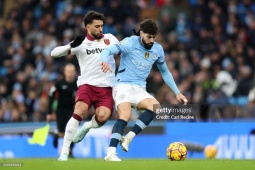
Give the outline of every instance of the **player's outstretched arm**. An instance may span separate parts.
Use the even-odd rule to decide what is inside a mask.
[[[54,57],[61,57],[66,55],[70,53],[71,48],[74,48],[80,45],[85,38],[85,34],[80,34],[82,35],[77,36],[72,42],[68,44],[63,46],[55,47],[51,52],[51,56]]]
[[[51,52],[51,56],[57,58],[57,57],[61,57],[66,55],[70,53],[69,52],[71,48],[70,44],[67,44],[69,45],[55,47]]]
[[[162,75],[163,78],[166,83],[173,91],[176,95],[176,98],[180,103],[187,104],[188,101],[187,101],[186,97],[181,94],[174,80],[172,75],[168,69],[168,68],[165,62],[161,64],[157,64],[157,66]]]
[[[111,73],[112,71],[108,63],[107,64],[108,60],[108,57],[111,55],[119,53],[120,51],[117,45],[113,45],[107,48],[102,51],[100,57],[101,63],[100,63],[102,71],[105,73],[109,70]]]

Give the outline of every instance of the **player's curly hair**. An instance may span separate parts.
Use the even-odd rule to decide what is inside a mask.
[[[151,35],[156,35],[158,33],[158,29],[157,25],[155,21],[151,19],[147,19],[143,21],[140,23],[140,30],[144,32],[145,33],[147,33]]]
[[[104,14],[94,11],[92,11],[92,10],[88,12],[85,16],[83,21],[84,21],[85,28],[87,24],[91,24],[93,21],[94,20],[102,20],[103,21],[105,19]]]

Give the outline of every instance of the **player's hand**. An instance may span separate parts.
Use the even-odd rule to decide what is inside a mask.
[[[51,120],[51,114],[47,114],[46,119],[46,120],[48,124]]]
[[[109,70],[111,73],[112,71],[110,67],[109,64],[105,63],[107,62],[102,62],[101,64],[101,68],[104,73],[105,73]]]
[[[185,96],[180,93],[181,94],[177,94],[176,97],[176,98],[179,102],[184,104],[185,106],[188,102],[188,101]]]
[[[82,43],[85,38],[86,35],[84,34],[82,34],[78,36],[74,39],[75,40],[70,43],[71,48],[74,48],[78,46]]]

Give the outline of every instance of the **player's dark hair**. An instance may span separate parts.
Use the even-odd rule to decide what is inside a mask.
[[[151,19],[147,19],[143,21],[140,23],[140,30],[144,32],[145,33],[147,33],[151,35],[156,35],[158,33],[158,29],[157,25],[155,21]]]
[[[87,24],[91,24],[93,21],[94,20],[102,20],[103,21],[105,17],[104,18],[104,14],[94,11],[90,10],[92,11],[90,11],[85,15],[84,20],[84,22],[85,28]]]

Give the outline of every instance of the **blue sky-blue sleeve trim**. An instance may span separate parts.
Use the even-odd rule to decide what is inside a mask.
[[[160,65],[165,63],[165,60],[161,62],[156,61],[156,64],[160,64]]]

